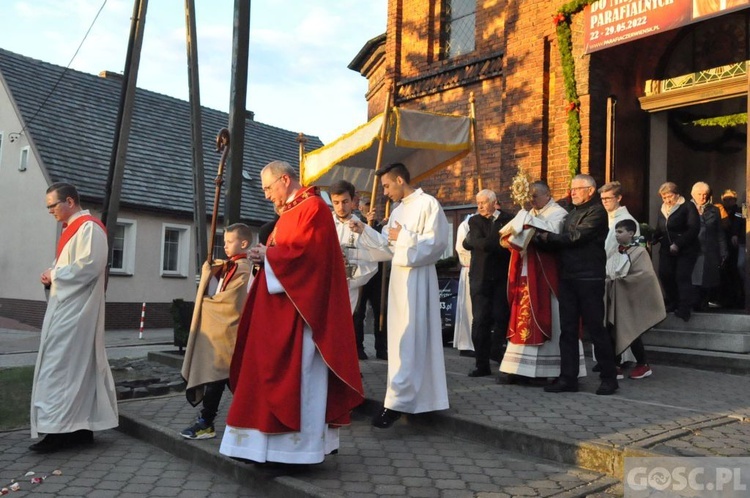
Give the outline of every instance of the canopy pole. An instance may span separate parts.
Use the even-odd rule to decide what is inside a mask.
[[[299,177],[301,181],[304,176],[304,166],[305,144],[308,142],[304,134],[300,132],[297,137],[297,141],[299,145]]]
[[[475,157],[478,189],[479,191],[483,190],[483,181],[482,177],[479,152],[477,144],[477,130],[476,117],[475,96],[473,91],[472,91],[469,98],[470,106],[471,142]]]
[[[375,167],[375,173],[378,172],[381,166],[384,147],[387,137],[391,105],[392,91],[392,87],[386,92],[384,113],[380,133],[380,137]],[[382,271],[381,278],[381,294],[379,315],[378,322],[378,331],[382,331],[385,324],[387,305],[387,293],[390,265],[386,262],[379,266]],[[378,182],[376,174],[372,176],[373,178],[370,206],[377,211],[376,201],[376,197],[378,186]],[[375,218],[369,221],[371,227],[376,224]],[[385,209],[386,219],[388,216],[388,203],[386,203]]]
[[[385,102],[385,107],[383,117],[383,121],[381,126],[379,143],[374,173],[377,173],[381,166],[384,147],[387,137],[387,132],[388,131],[392,92],[390,88],[386,93]],[[371,209],[376,209],[376,198],[378,186],[377,176],[374,175],[370,203]],[[374,225],[375,221],[373,219],[369,224]]]

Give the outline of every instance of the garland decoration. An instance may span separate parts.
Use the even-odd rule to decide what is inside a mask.
[[[571,18],[596,0],[572,0],[560,7],[553,19],[557,34],[562,63],[564,89],[566,101],[568,136],[568,167],[571,178],[580,172],[581,154],[581,146],[582,140],[580,122],[580,103],[575,74],[575,63],[572,51],[572,43]]]
[[[717,126],[725,128],[747,124],[748,120],[748,116],[746,112],[736,114],[699,119],[691,121],[689,124],[696,126],[708,127],[713,126]]]

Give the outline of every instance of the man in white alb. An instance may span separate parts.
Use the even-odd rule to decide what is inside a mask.
[[[48,303],[43,324],[32,389],[30,420],[32,438],[37,438],[40,432],[47,435],[42,440],[30,446],[31,451],[47,453],[93,442],[93,432],[113,428],[118,425],[118,411],[113,379],[105,351],[104,334],[105,304],[105,277],[108,255],[107,233],[101,222],[80,206],[79,194],[74,186],[66,183],[54,183],[46,191],[46,207],[56,220],[63,223],[63,229],[58,241],[55,260],[52,267],[42,272],[41,283],[49,290]]]
[[[360,241],[362,245],[392,256],[388,300],[388,370],[387,387],[383,410],[373,419],[373,427],[388,428],[404,413],[421,413],[449,408],[443,349],[438,282],[435,265],[449,245],[449,226],[443,210],[435,198],[410,185],[410,173],[402,163],[395,163],[377,172],[386,195],[394,202],[398,202],[381,234],[365,231],[362,223],[356,219],[351,222],[352,230],[361,234]]]

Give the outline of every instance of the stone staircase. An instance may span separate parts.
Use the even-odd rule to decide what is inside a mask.
[[[642,336],[650,360],[655,362],[735,373],[750,373],[750,315],[740,314],[706,313],[694,313],[688,323],[670,313],[666,319]]]

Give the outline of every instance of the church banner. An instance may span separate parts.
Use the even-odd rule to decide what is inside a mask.
[[[669,30],[737,10],[750,7],[750,0],[599,0],[584,8],[584,28],[585,52],[590,53]]]

